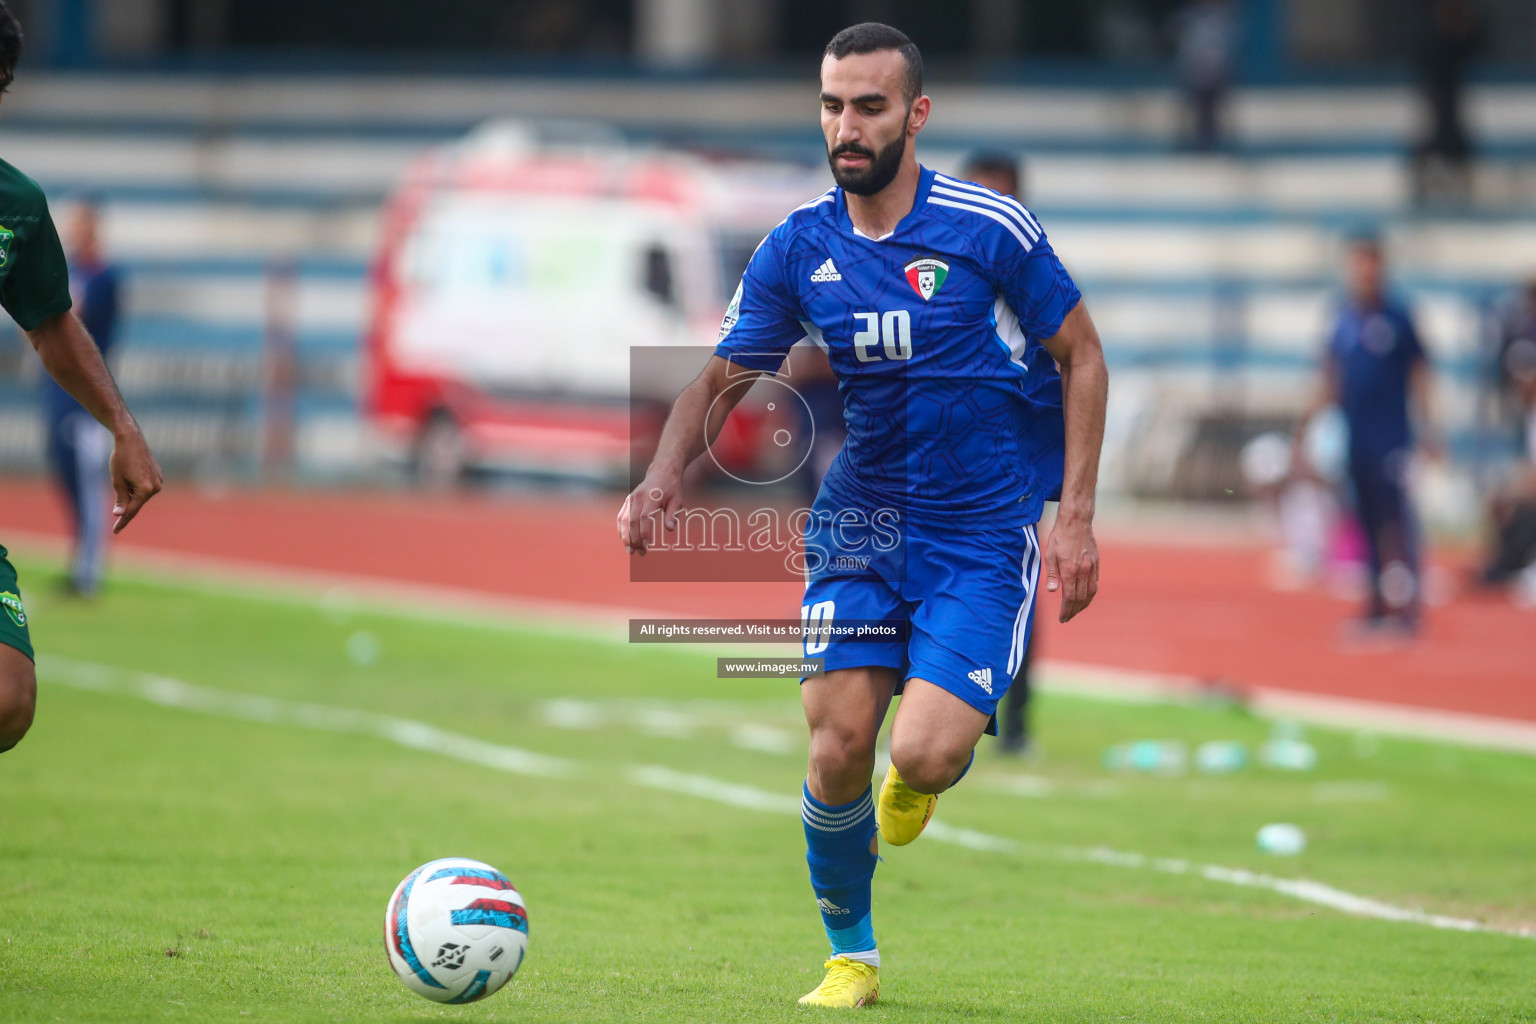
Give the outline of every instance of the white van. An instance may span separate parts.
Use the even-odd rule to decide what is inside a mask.
[[[385,211],[381,249],[373,273],[373,315],[367,342],[366,412],[388,452],[411,463],[426,482],[445,484],[474,469],[502,468],[609,479],[621,477],[629,455],[631,426],[630,359],[634,346],[713,345],[726,299],[751,251],[782,213],[822,188],[819,176],[797,168],[752,164],[717,165],[682,154],[632,149],[609,141],[540,145],[527,127],[499,124],[483,128],[459,144],[431,152],[415,164]],[[647,396],[663,404],[673,396]]]

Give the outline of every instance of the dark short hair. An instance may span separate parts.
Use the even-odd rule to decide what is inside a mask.
[[[1014,156],[1000,152],[980,152],[971,155],[966,159],[962,172],[963,177],[972,180],[979,175],[993,175],[1007,178],[1013,184],[1007,192],[1017,196],[1021,178],[1018,160]]]
[[[5,4],[4,0],[0,0],[0,92],[4,92],[13,80],[15,70],[21,55],[23,38],[19,22]]]
[[[864,22],[846,28],[837,33],[827,45],[823,56],[840,60],[851,54],[866,54],[893,49],[903,57],[906,69],[901,83],[908,104],[921,95],[923,87],[923,64],[919,49],[906,35],[894,27],[879,22]]]

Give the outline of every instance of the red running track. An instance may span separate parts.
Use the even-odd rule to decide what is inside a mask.
[[[1278,593],[1264,584],[1268,553],[1259,544],[1208,546],[1135,541],[1103,537],[1101,592],[1091,609],[1067,627],[1055,623],[1056,598],[1045,594],[1037,627],[1044,657],[1294,691],[1536,721],[1536,615],[1495,598],[1466,597],[1430,611],[1421,640],[1396,652],[1348,653],[1338,641],[1353,606],[1315,593]],[[218,557],[270,568],[326,571],[456,587],[528,599],[596,604],[713,617],[797,618],[801,589],[796,583],[633,583],[614,529],[615,499],[436,497],[374,492],[201,492],[182,484],[158,497],[116,543],[125,549]],[[59,502],[39,480],[0,481],[0,544],[8,530],[59,534],[64,528]]]

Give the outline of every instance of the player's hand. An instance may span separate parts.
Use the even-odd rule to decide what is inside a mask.
[[[1099,555],[1090,520],[1059,516],[1045,545],[1044,558],[1048,592],[1061,592],[1060,622],[1065,623],[1087,607],[1096,595],[1099,577]]]
[[[664,529],[669,533],[676,530],[678,513],[682,502],[682,474],[659,470],[653,466],[639,486],[627,496],[618,513],[617,522],[618,531],[627,553],[644,555],[650,545],[656,542],[655,530],[659,513]]]
[[[115,499],[112,513],[117,517],[113,527],[113,534],[120,533],[132,520],[147,501],[161,490],[163,483],[162,473],[141,432],[135,426],[115,437],[109,468]]]

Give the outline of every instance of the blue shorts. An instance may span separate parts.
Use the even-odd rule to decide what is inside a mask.
[[[861,510],[828,510],[819,504],[806,528],[807,585],[801,615],[807,627],[804,656],[823,659],[825,671],[880,665],[898,670],[901,681],[918,677],[943,688],[985,714],[992,715],[1020,665],[1030,635],[1041,560],[1036,524],[973,533],[908,524],[897,529],[891,521],[860,523]],[[837,621],[862,623],[873,620],[907,623],[906,636],[894,641],[855,639],[815,627]]]

